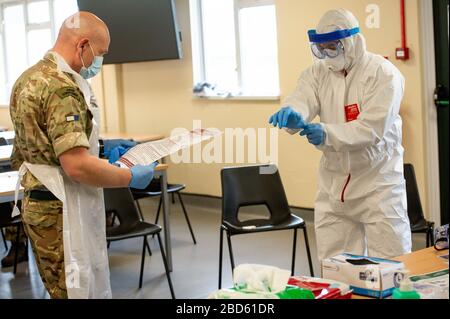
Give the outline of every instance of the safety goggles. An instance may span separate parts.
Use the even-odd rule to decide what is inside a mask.
[[[312,51],[315,56],[320,59],[324,59],[327,57],[331,58],[335,58],[344,51],[344,46],[340,40],[356,35],[360,32],[360,28],[356,27],[358,28],[339,30],[328,33],[322,33],[318,34],[315,30],[309,30],[308,34],[311,45]]]
[[[344,47],[341,41],[331,41],[333,42],[321,43],[312,43],[311,46],[312,53],[319,59],[331,58],[335,58],[339,56],[340,54],[344,52]]]

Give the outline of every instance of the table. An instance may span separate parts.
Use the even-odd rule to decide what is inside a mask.
[[[162,195],[163,223],[164,238],[168,267],[171,272],[173,269],[171,244],[170,221],[169,216],[170,206],[169,195],[167,191],[167,171],[169,167],[167,164],[159,164],[155,170],[155,177],[159,177],[161,185]],[[0,173],[0,203],[9,202],[14,201],[14,195],[18,177],[18,171],[11,171],[13,172]],[[21,187],[19,194],[19,199],[23,198],[23,188]]]
[[[0,146],[0,166],[3,166],[10,165],[11,157],[13,149],[13,146],[11,145],[7,145],[5,146]]]
[[[5,132],[0,132],[0,138],[4,137],[3,138],[9,143],[7,144],[12,144],[12,140],[13,141],[15,136],[15,132],[13,131],[3,131]]]
[[[120,133],[109,132],[107,133],[102,133],[100,134],[101,138],[106,139],[131,139],[137,142],[141,143],[153,141],[163,139],[165,136],[157,134],[140,134]],[[4,137],[8,142],[11,145],[15,137],[15,132],[13,131],[6,131],[4,132],[0,132],[0,137]]]
[[[18,177],[18,172],[16,171],[11,171],[13,172],[0,173],[0,203],[10,202],[14,201],[14,195]],[[21,186],[21,189],[19,193],[19,198],[20,200],[23,195],[23,189]]]
[[[449,250],[441,251],[436,251],[433,247],[426,249],[422,250],[403,256],[393,259],[404,263],[406,268],[410,271],[411,276],[443,270],[449,268],[448,264],[446,264],[444,260],[437,257],[444,255],[449,254]]]
[[[113,133],[107,132],[109,133],[101,133],[100,135],[102,139],[117,139],[134,140],[135,142],[142,143],[154,141],[163,139],[166,137],[165,136],[157,134],[140,134],[118,133]]]
[[[392,259],[404,263],[406,269],[410,271],[410,276],[420,275],[422,274],[444,270],[449,268],[448,264],[446,264],[444,260],[437,257],[444,255],[449,254],[449,250],[441,251],[436,251],[433,247],[418,251],[402,256]],[[355,295],[351,299],[371,299],[371,298],[363,296]]]

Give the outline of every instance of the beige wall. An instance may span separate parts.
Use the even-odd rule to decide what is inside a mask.
[[[10,118],[9,109],[6,107],[4,107],[0,106],[0,127],[12,128],[12,124]]]

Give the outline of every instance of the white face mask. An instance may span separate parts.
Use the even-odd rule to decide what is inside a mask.
[[[340,72],[344,70],[346,66],[346,63],[345,54],[340,54],[335,58],[326,58],[324,62],[327,67],[332,71],[335,72]]]

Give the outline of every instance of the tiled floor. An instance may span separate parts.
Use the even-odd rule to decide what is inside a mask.
[[[217,289],[220,212],[220,200],[214,199],[184,196],[188,212],[199,244],[193,245],[179,202],[172,206],[171,223],[174,271],[171,276],[177,298],[204,298]],[[149,298],[154,299],[171,298],[156,238],[149,241],[154,255],[146,258],[143,288],[139,291],[138,284],[142,243],[141,239],[134,239],[113,243],[109,249],[112,292],[114,298]],[[277,232],[233,237],[233,242],[236,264],[247,263],[268,264],[289,270],[292,250],[292,232]],[[0,298],[49,298],[43,286],[33,260],[20,264],[16,277],[12,273],[12,269],[0,269]],[[308,231],[316,275],[319,274],[319,266],[316,256],[312,212],[297,210],[298,215],[304,218],[308,226]],[[303,237],[300,231],[297,244],[296,274],[309,274]],[[147,220],[153,221],[158,202],[153,199],[145,199],[140,202]],[[224,245],[224,287],[231,284],[231,271],[226,245]],[[413,238],[414,250],[424,248],[424,236],[418,235]],[[0,259],[5,254],[3,245],[0,245]]]

